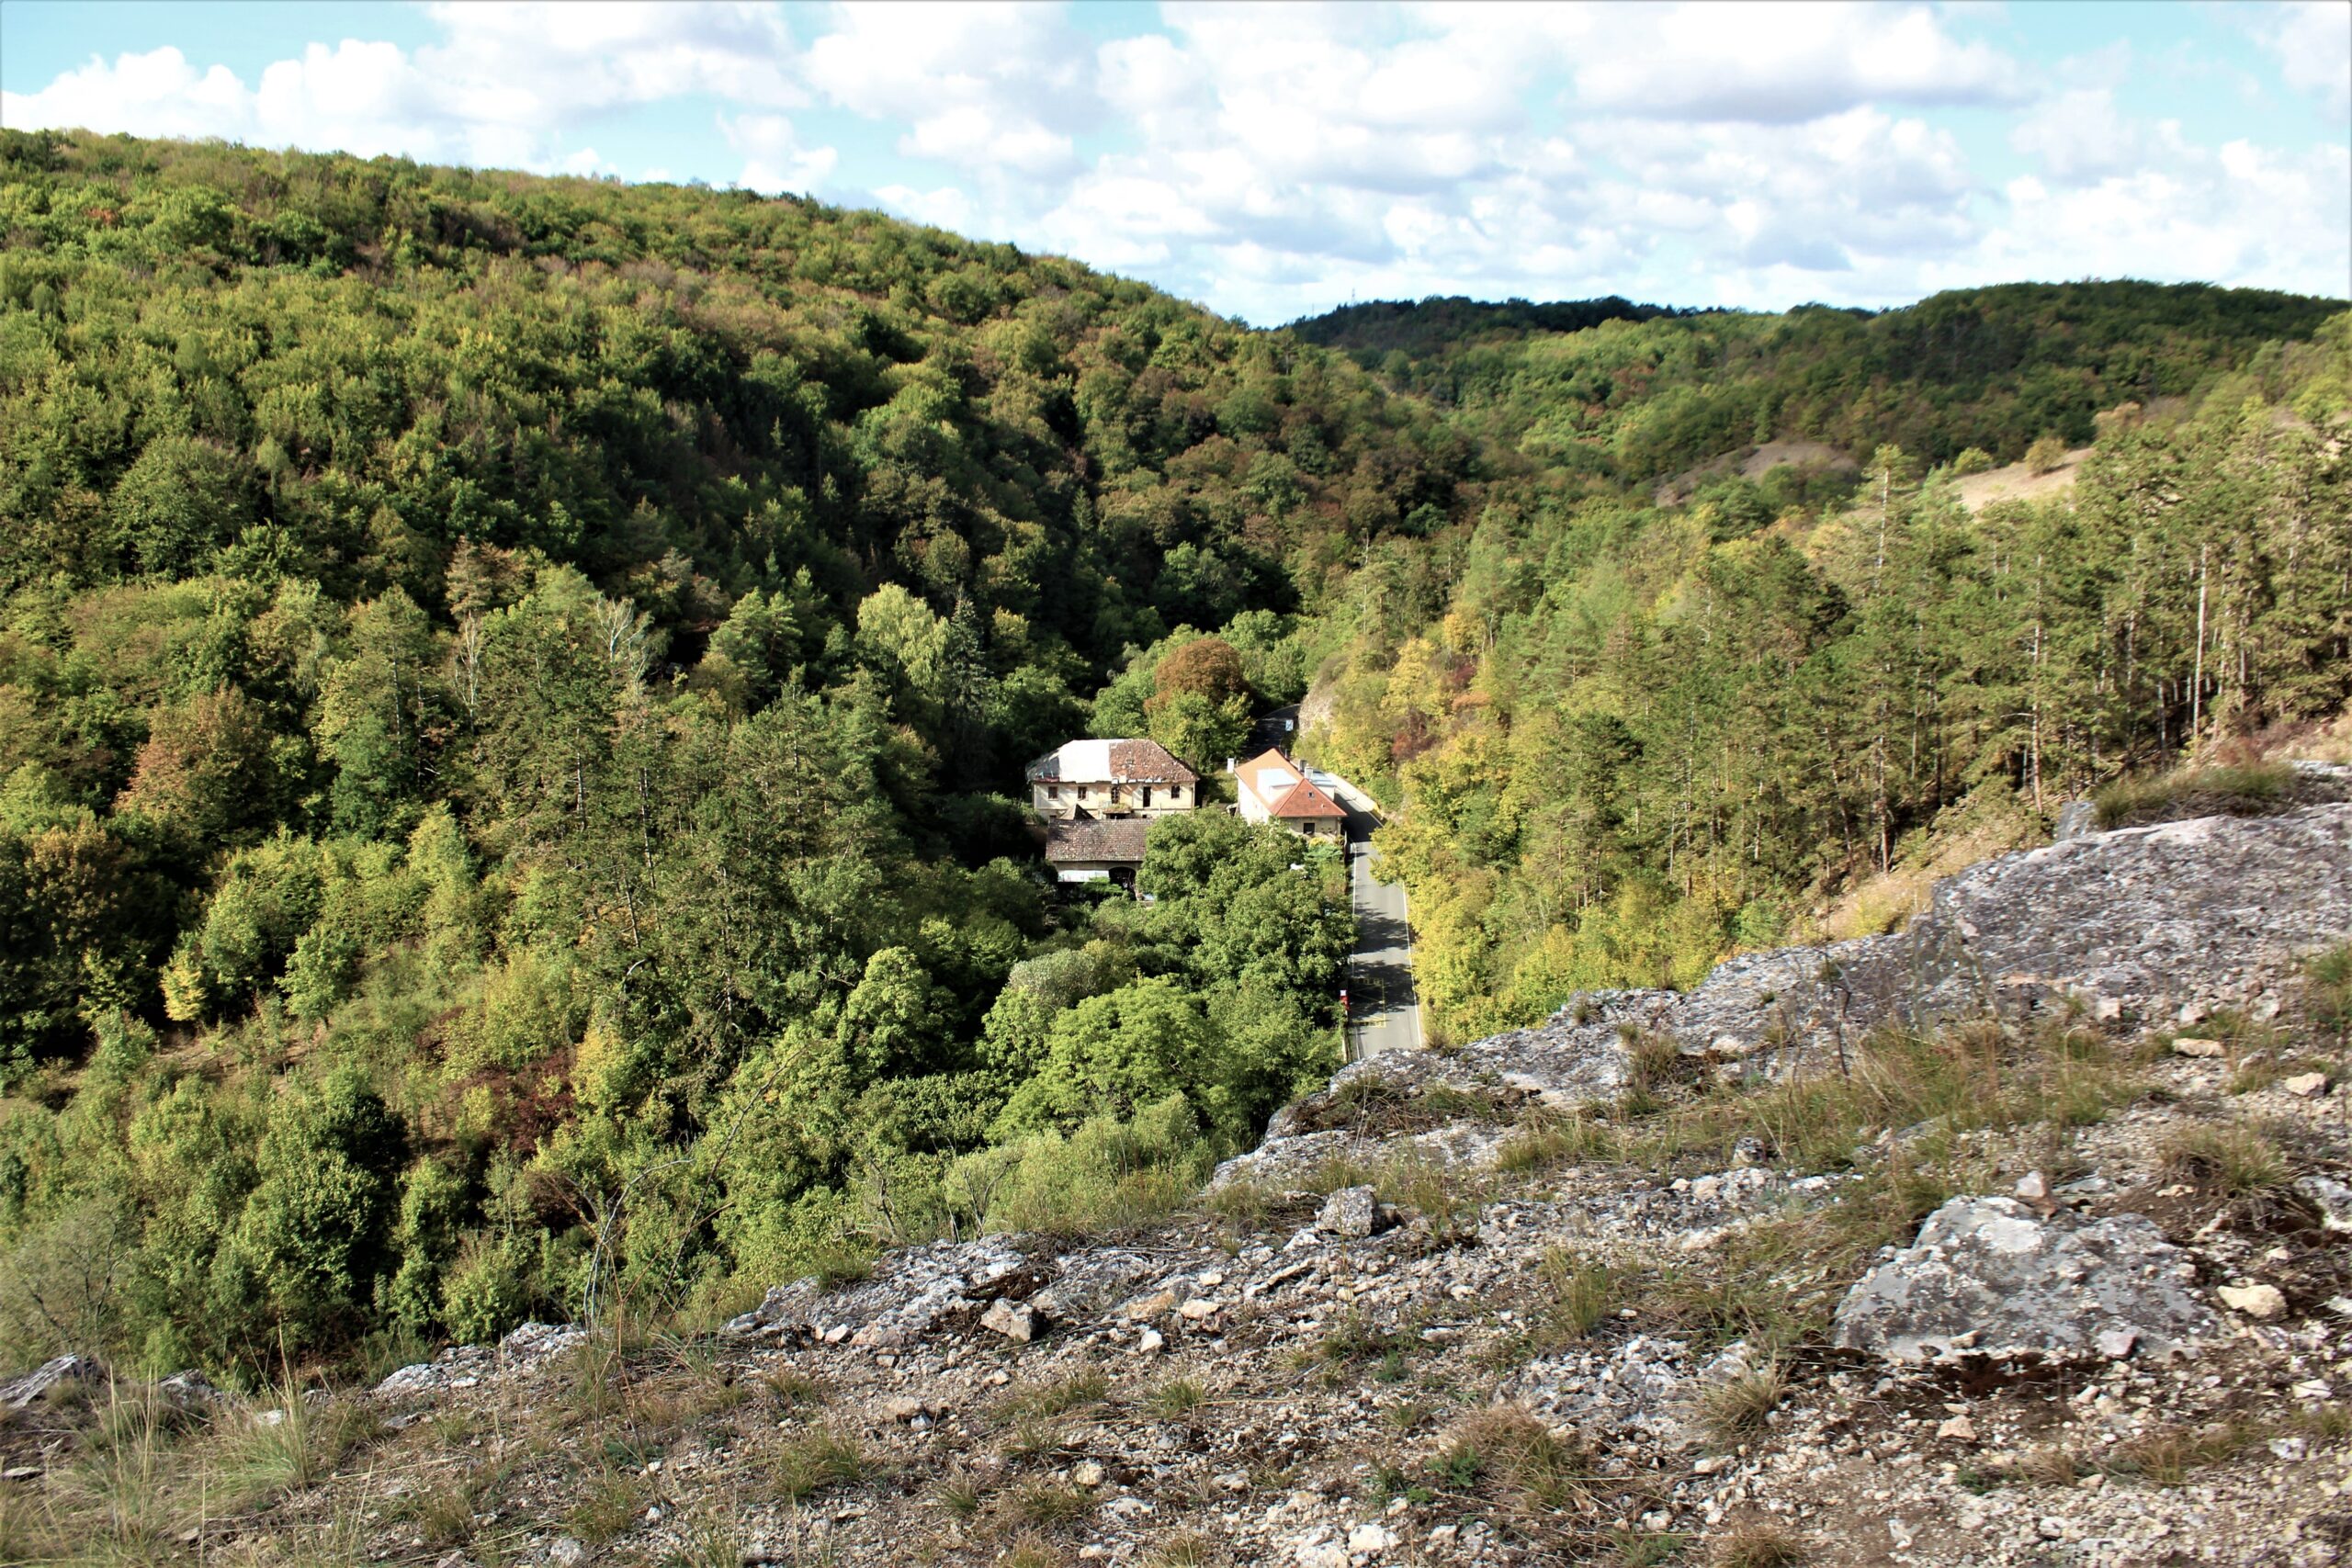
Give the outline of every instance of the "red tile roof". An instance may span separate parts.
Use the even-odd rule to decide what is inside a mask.
[[[1310,781],[1302,777],[1297,784],[1269,807],[1271,815],[1277,818],[1308,819],[1343,818],[1346,814],[1327,794]]]
[[[1265,805],[1271,816],[1296,819],[1344,818],[1345,813],[1326,793],[1307,780],[1306,769],[1277,748],[1268,750],[1240,764],[1236,773],[1245,786]],[[1260,788],[1261,774],[1268,769],[1279,769],[1290,775],[1292,783],[1276,786],[1272,798]]]

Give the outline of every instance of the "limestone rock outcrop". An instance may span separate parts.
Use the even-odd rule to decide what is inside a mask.
[[[2063,1209],[2045,1215],[2021,1201],[2002,1197],[1962,1197],[1948,1201],[1924,1223],[1914,1244],[1872,1269],[1849,1290],[1835,1314],[1834,1343],[1842,1348],[1870,1351],[1897,1361],[1920,1362],[1964,1353],[1998,1357],[2029,1354],[2052,1359],[2158,1354],[2208,1339],[2219,1331],[2216,1316],[2197,1291],[2195,1264],[2144,1216],[2126,1213],[2088,1221]]]
[[[2324,801],[2266,818],[2208,817],[2078,836],[1983,863],[1936,885],[1928,908],[1896,934],[1737,955],[1689,991],[1615,990],[1581,993],[1547,1021],[1448,1052],[1386,1053],[1351,1065],[1274,1118],[1261,1146],[1218,1169],[1215,1186],[1248,1179],[1279,1187],[1335,1160],[1411,1158],[1450,1165],[1490,1162],[1510,1123],[1529,1107],[1559,1110],[1611,1100],[1630,1084],[1636,1043],[1657,1039],[1722,1073],[1776,1075],[1830,1063],[1875,1028],[1894,1023],[1923,1027],[1988,1014],[2016,1022],[2071,1010],[2125,1032],[2227,1007],[2261,1020],[2277,1014],[2304,958],[2352,934],[2352,802]]]

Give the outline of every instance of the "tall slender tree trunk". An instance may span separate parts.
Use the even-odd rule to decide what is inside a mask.
[[[2199,742],[2201,727],[2201,714],[2208,599],[2208,547],[2199,547],[2199,580],[2192,694],[2192,713],[2187,749],[2193,751]]]

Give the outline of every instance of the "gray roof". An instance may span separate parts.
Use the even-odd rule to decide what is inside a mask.
[[[1047,823],[1046,861],[1055,863],[1094,862],[1141,864],[1150,818],[1132,818],[1057,819]]]

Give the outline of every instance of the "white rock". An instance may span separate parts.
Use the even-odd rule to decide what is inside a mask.
[[[1138,1353],[1147,1355],[1158,1353],[1165,1347],[1165,1337],[1156,1328],[1146,1328],[1138,1338],[1136,1348]]]
[[[2262,1282],[2242,1286],[2222,1286],[2217,1292],[2225,1305],[2259,1320],[2270,1320],[2283,1315],[2288,1309],[2284,1295],[2275,1287]]]
[[[1315,1228],[1325,1235],[1355,1238],[1369,1237],[1378,1226],[1378,1209],[1376,1190],[1368,1184],[1340,1189],[1329,1195],[1315,1221]]]
[[[2326,1073],[2314,1071],[2284,1078],[2279,1086],[2289,1094],[2303,1098],[2316,1097],[2324,1093],[2329,1086]]]
[[[1194,1297],[1185,1301],[1179,1309],[1180,1315],[1189,1321],[1199,1322],[1214,1315],[1219,1309],[1219,1303],[1204,1298]]]
[[[2211,1058],[2222,1056],[2224,1048],[2221,1041],[2204,1038],[2177,1038],[2173,1043],[2172,1049],[2177,1055],[2196,1058]]]
[[[1084,1488],[1099,1487],[1103,1482],[1105,1474],[1104,1468],[1099,1461],[1089,1460],[1082,1461],[1072,1469],[1071,1477],[1074,1483]]]
[[[2139,1336],[2135,1329],[2126,1327],[2103,1331],[2096,1338],[2096,1348],[2100,1355],[2109,1359],[2122,1359],[2129,1357],[2138,1343]]]
[[[1017,1342],[1026,1343],[1035,1339],[1043,1327],[1042,1315],[1030,1303],[1001,1298],[994,1302],[981,1318],[981,1325]]]
[[[1378,1553],[1387,1550],[1396,1544],[1396,1537],[1381,1524],[1366,1523],[1355,1527],[1350,1533],[1346,1546],[1350,1553]]]
[[[1970,1417],[1964,1415],[1951,1416],[1940,1423],[1938,1428],[1938,1437],[1967,1442],[1976,1441],[1977,1433]]]
[[[557,1539],[548,1548],[548,1561],[561,1568],[569,1568],[582,1562],[588,1553],[582,1541],[565,1535]]]

